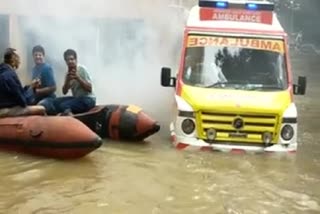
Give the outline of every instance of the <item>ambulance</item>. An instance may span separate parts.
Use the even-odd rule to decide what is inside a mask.
[[[288,36],[281,25],[274,11],[274,4],[267,1],[229,1],[199,0],[198,5],[194,6],[190,11],[184,31],[183,47],[181,53],[179,68],[175,75],[171,73],[171,68],[165,66],[161,70],[161,86],[174,88],[175,99],[175,114],[170,128],[173,144],[179,150],[207,150],[231,152],[278,152],[293,153],[297,151],[297,110],[294,100],[294,95],[305,95],[307,82],[305,76],[299,76],[297,82],[293,84],[293,78],[290,61]]]

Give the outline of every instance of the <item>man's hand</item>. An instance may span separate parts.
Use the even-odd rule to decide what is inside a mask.
[[[38,78],[37,78],[33,80],[32,81],[30,86],[34,89],[36,89],[40,87],[41,85],[41,80]]]
[[[71,68],[68,72],[67,74],[67,78],[69,81],[73,79],[78,80],[79,78],[78,74],[77,73],[75,68]]]
[[[77,73],[73,73],[75,74],[71,74],[70,77],[71,78],[77,80],[79,80],[80,77],[79,76]]]
[[[67,73],[66,76],[66,82],[70,82],[73,78],[73,74],[69,73]]]
[[[70,81],[73,80],[78,80],[80,79],[76,71],[76,68],[69,68],[68,72],[66,74],[65,80],[62,90],[64,95],[67,94],[71,86],[71,85]]]

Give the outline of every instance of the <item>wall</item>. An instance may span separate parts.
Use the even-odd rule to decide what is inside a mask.
[[[93,18],[97,22],[119,19],[128,20],[142,20],[145,12],[146,12],[143,8],[151,6],[151,1],[144,1],[143,7],[140,7],[132,1],[125,1],[125,5],[122,1],[112,1],[112,6],[109,6],[105,0],[71,0],[67,1],[61,0],[11,0],[9,5],[7,0],[0,0],[0,14],[8,19],[2,19],[2,25],[7,25],[9,28],[9,32],[4,34],[1,36],[2,42],[0,51],[2,54],[6,45],[17,49],[21,57],[22,64],[18,71],[23,82],[26,83],[30,80],[30,70],[33,64],[30,55],[32,46],[42,42],[46,45],[46,42],[40,37],[44,37],[40,25],[44,25],[45,21],[51,18],[58,19],[56,26],[52,26],[52,33],[56,32],[60,33],[63,27],[62,24],[67,20],[76,20],[70,25],[79,25],[78,28],[82,26],[84,28],[88,27],[92,29],[91,24],[83,24],[84,21],[89,21],[93,22]],[[59,56],[53,58],[52,61],[61,61],[62,57],[61,49]],[[49,37],[47,43],[54,42]],[[33,27],[32,24],[38,24],[40,27]],[[133,9],[121,9],[125,6],[127,8],[135,8]],[[81,21],[75,21],[81,18]],[[47,25],[51,25],[49,21]],[[45,27],[45,31],[49,28]],[[6,34],[8,38],[5,38]],[[57,54],[55,51],[53,54]],[[59,27],[61,28],[59,32]]]
[[[31,56],[31,48],[35,45],[40,44],[44,46],[46,50],[47,61],[53,65],[58,82],[63,81],[65,70],[65,64],[62,57],[63,51],[69,48],[76,49],[79,55],[79,62],[87,66],[93,76],[95,82],[97,95],[102,102],[118,102],[129,99],[136,102],[137,99],[145,100],[140,91],[151,87],[155,90],[148,90],[149,94],[161,89],[159,85],[159,73],[162,66],[169,66],[174,69],[177,65],[182,42],[185,8],[172,6],[175,2],[168,0],[124,0],[120,1],[102,0],[70,0],[66,1],[58,0],[11,0],[9,5],[6,0],[0,0],[0,14],[10,14],[10,46],[17,48],[21,54],[23,63],[19,73],[25,83],[29,81],[30,71],[33,64]],[[115,94],[114,91],[125,91],[130,92],[130,97]],[[151,98],[157,99],[156,95]]]

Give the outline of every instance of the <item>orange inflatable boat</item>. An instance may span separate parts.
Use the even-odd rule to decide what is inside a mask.
[[[26,116],[22,117],[16,117],[0,118],[0,148],[2,149],[26,153],[54,158],[65,159],[81,158],[100,147],[102,143],[101,139],[99,136],[78,120],[71,117],[43,116]]]
[[[74,115],[75,119],[76,118],[85,124],[93,131],[98,134],[102,138],[107,138],[115,140],[138,141],[142,141],[146,138],[156,133],[160,130],[160,126],[157,121],[153,119],[143,111],[140,107],[133,105],[101,105],[97,106],[88,112],[83,114]]]

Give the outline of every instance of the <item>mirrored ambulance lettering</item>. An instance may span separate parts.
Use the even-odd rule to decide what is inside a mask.
[[[254,38],[239,38],[225,37],[203,36],[189,36],[188,41],[188,47],[199,47],[214,46],[231,47],[235,47],[250,48],[266,50],[275,52],[284,53],[284,45],[283,41],[279,40],[256,39]]]

